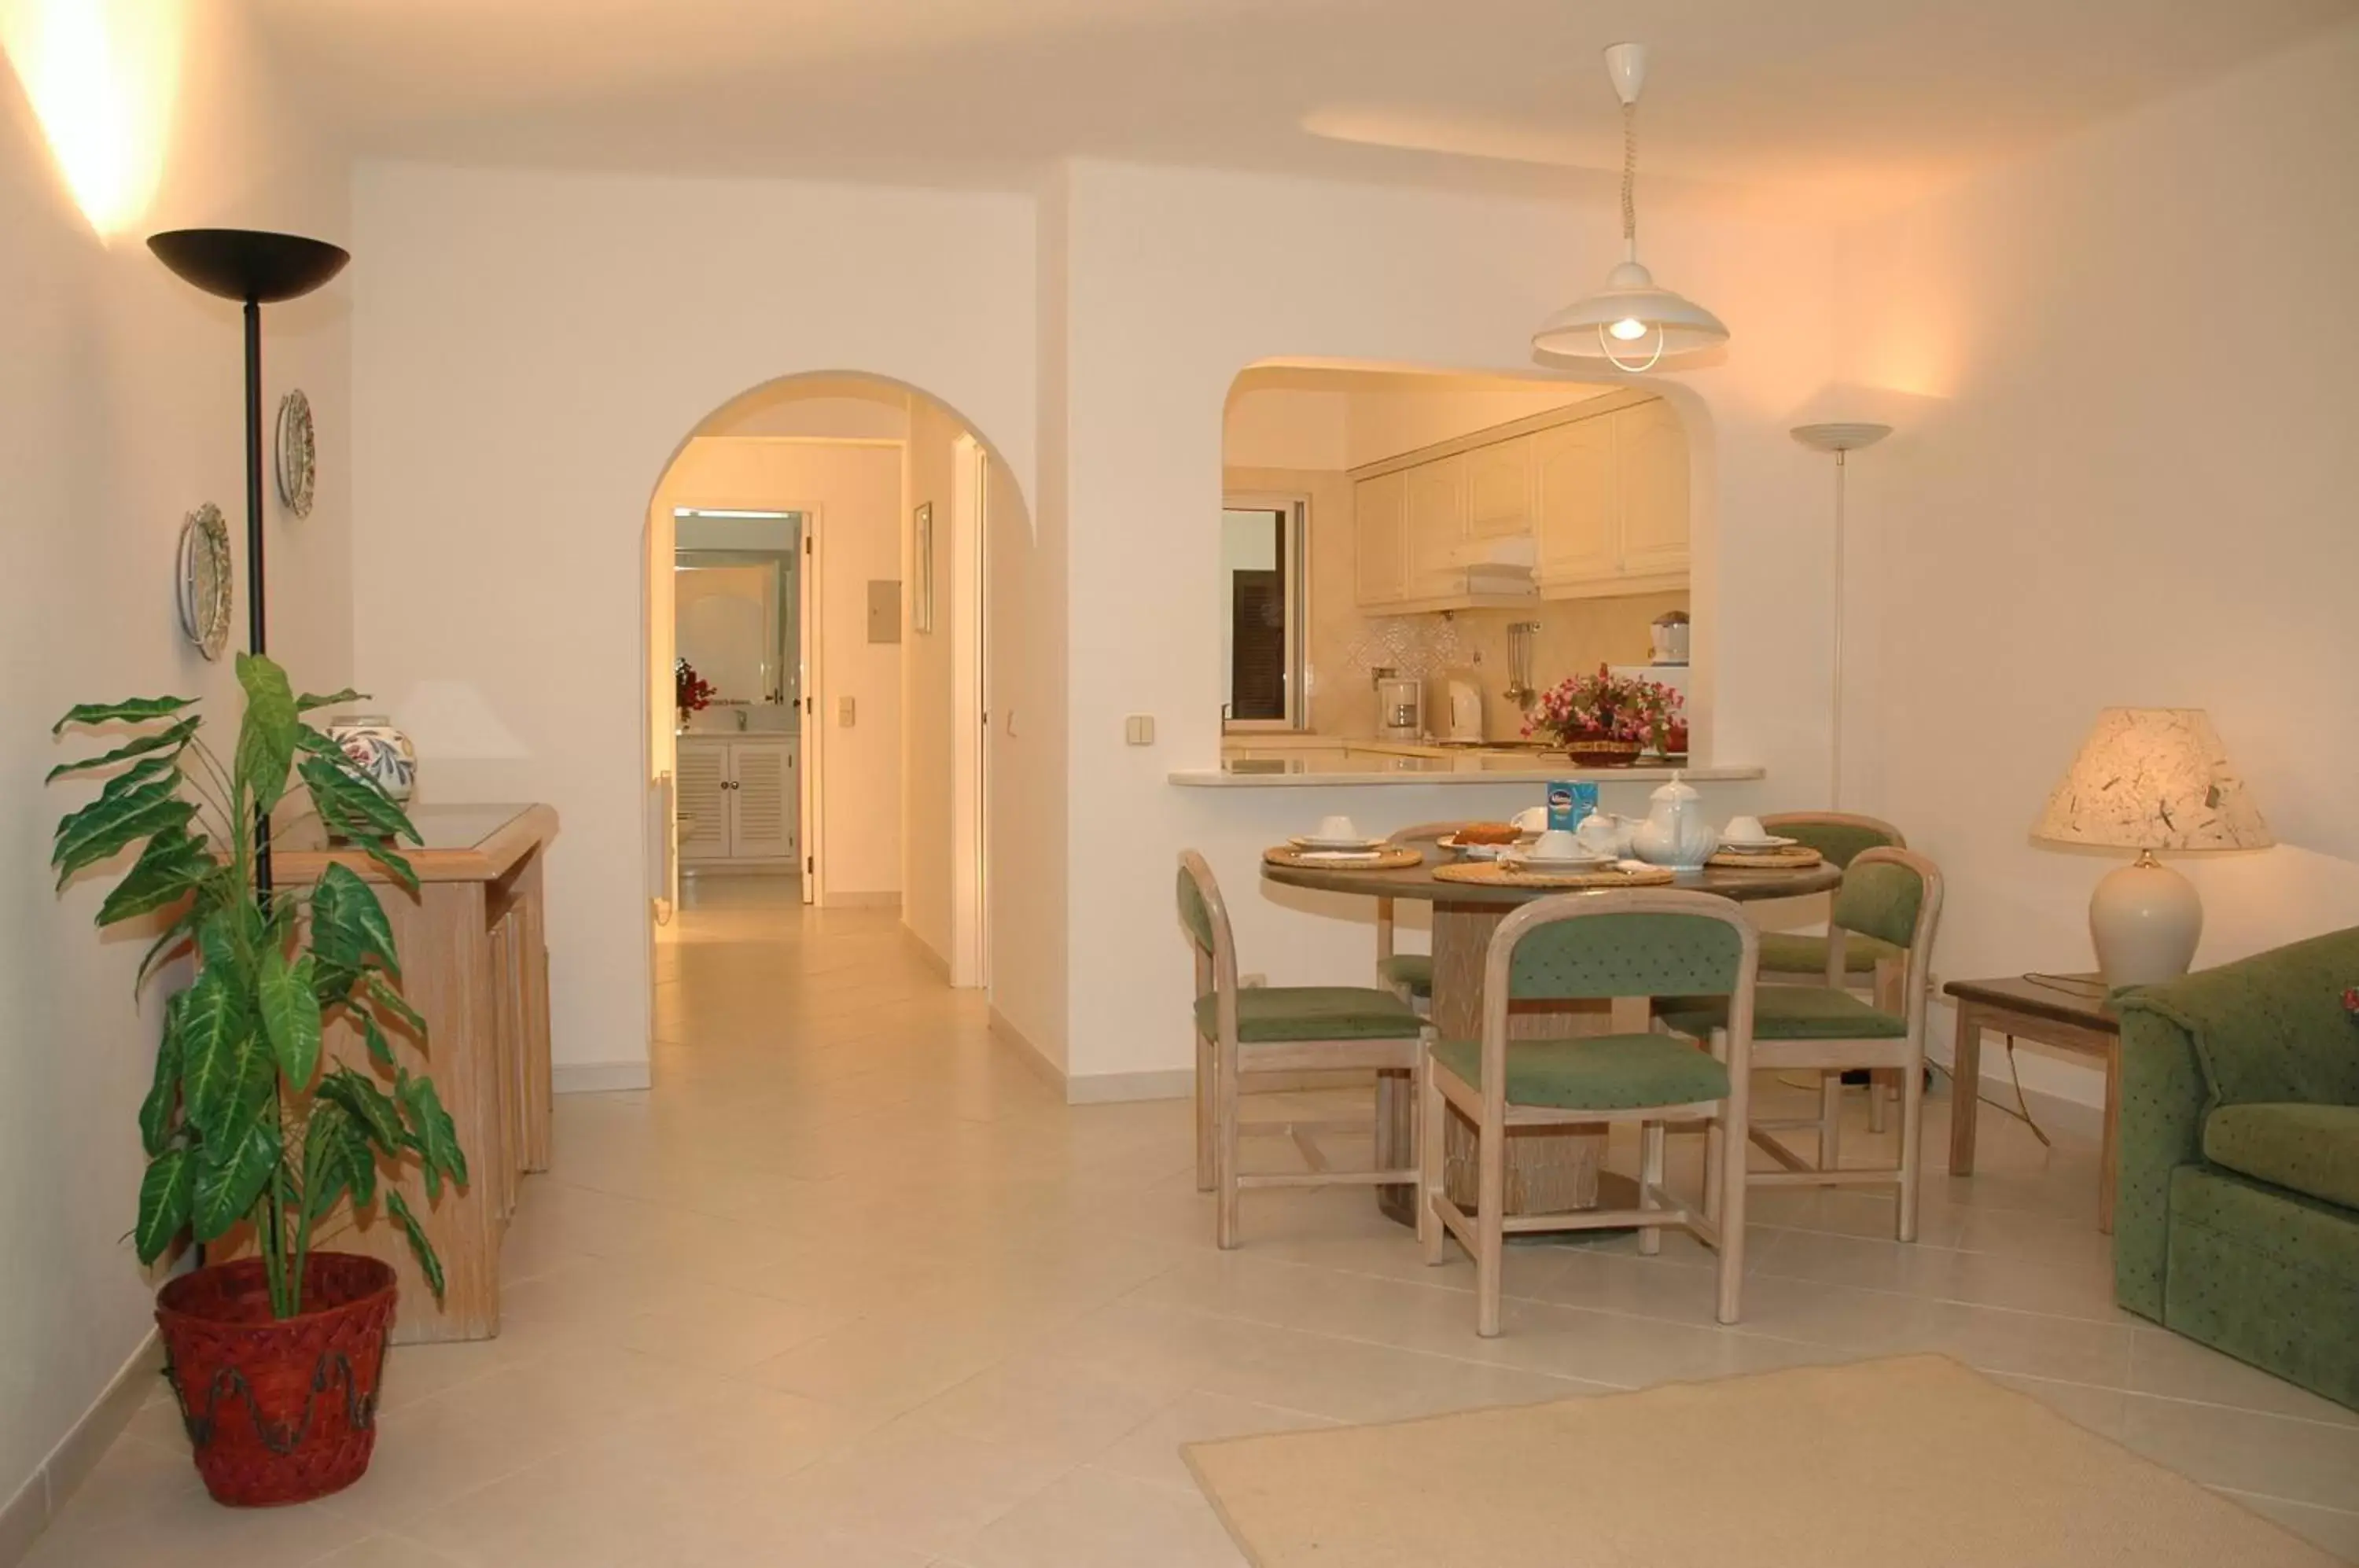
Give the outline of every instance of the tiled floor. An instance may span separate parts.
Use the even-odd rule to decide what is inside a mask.
[[[1760,1194],[1742,1328],[1713,1327],[1708,1255],[1675,1237],[1651,1260],[1622,1240],[1514,1249],[1505,1337],[1477,1340],[1462,1258],[1433,1271],[1358,1191],[1247,1195],[1244,1249],[1214,1251],[1208,1201],[1193,1192],[1189,1111],[1179,1102],[1069,1108],[985,1029],[980,998],[941,988],[885,912],[803,913],[770,885],[714,884],[665,949],[656,1091],[561,1101],[555,1171],[528,1182],[507,1251],[506,1331],[493,1343],[396,1351],[375,1466],[352,1491],[304,1510],[233,1513],[203,1500],[168,1404],[150,1404],[31,1560],[36,1563],[406,1568],[749,1564],[864,1568],[1234,1564],[1240,1561],[1186,1475],[1176,1445],[1206,1436],[1389,1418],[1902,1350],[1944,1350],[2359,1560],[2359,1417],[2114,1311],[2085,1145],[2046,1154],[2018,1126],[1987,1111],[1979,1173],[1930,1181],[1919,1244],[1892,1243],[1886,1198]],[[1949,1107],[1928,1117],[1938,1154]]]

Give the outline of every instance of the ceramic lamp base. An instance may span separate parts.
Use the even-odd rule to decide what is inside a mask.
[[[2090,903],[2090,926],[2101,974],[2107,986],[2150,984],[2174,978],[2188,972],[2200,939],[2203,917],[2199,896],[2191,882],[2146,852],[2132,864],[2113,872],[2099,882]]]

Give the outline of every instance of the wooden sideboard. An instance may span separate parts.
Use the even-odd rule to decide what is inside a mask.
[[[498,1254],[523,1174],[547,1169],[549,1158],[550,1066],[543,862],[559,826],[555,811],[547,805],[427,805],[410,811],[424,847],[405,852],[421,883],[416,894],[390,882],[359,851],[328,844],[316,818],[287,823],[274,842],[275,870],[281,886],[309,883],[332,861],[346,865],[374,884],[390,920],[403,967],[400,990],[429,1025],[426,1047],[400,1033],[392,1036],[395,1053],[412,1073],[429,1073],[455,1125],[472,1177],[464,1189],[447,1186],[430,1207],[412,1174],[404,1188],[440,1257],[447,1288],[439,1305],[397,1226],[380,1212],[360,1226],[345,1213],[324,1222],[317,1246],[375,1255],[396,1267],[401,1290],[393,1337],[397,1342],[491,1338],[500,1328]],[[356,1029],[340,1022],[328,1032],[326,1054],[370,1073],[364,1043]]]

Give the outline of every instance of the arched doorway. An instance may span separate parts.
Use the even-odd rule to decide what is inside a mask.
[[[937,973],[955,987],[989,988],[990,645],[987,539],[994,528],[1022,521],[1025,502],[997,449],[960,414],[918,387],[862,372],[789,375],[748,389],[700,420],[675,450],[648,502],[644,577],[650,895],[659,934],[684,894],[724,878],[766,878],[762,895],[832,907],[893,906]],[[697,669],[689,706],[676,664],[684,654]]]

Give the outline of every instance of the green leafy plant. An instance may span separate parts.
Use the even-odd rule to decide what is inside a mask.
[[[396,844],[419,838],[404,811],[302,715],[359,694],[295,695],[282,669],[266,658],[240,655],[235,668],[246,704],[228,765],[206,746],[195,699],[167,697],[76,706],[54,727],[128,725],[135,736],[99,756],[60,765],[49,777],[108,772],[99,797],[58,823],[52,858],[60,889],[79,873],[141,846],[95,917],[100,927],[161,914],[164,927],[137,972],[141,986],[166,959],[193,946],[199,964],[194,984],[168,997],[152,1085],[137,1114],[147,1159],[133,1238],[142,1263],[152,1263],[183,1235],[212,1243],[250,1219],[277,1318],[299,1314],[314,1228],[345,1198],[357,1214],[382,1200],[440,1296],[441,1266],[416,1214],[390,1177],[414,1160],[431,1203],[445,1182],[467,1183],[466,1160],[431,1081],[398,1064],[389,1031],[425,1042],[426,1024],[395,987],[400,973],[390,920],[367,880],[335,863],[310,887],[257,892],[255,826],[299,782],[322,822],[412,891],[418,879]],[[322,1062],[325,1027],[346,1016],[364,1040],[373,1073]]]

